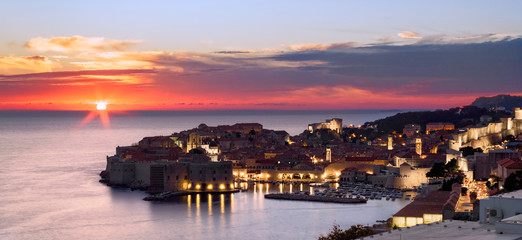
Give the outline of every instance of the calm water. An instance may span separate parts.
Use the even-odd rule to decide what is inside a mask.
[[[136,143],[144,136],[164,135],[195,127],[202,122],[208,125],[229,124],[240,122],[259,122],[269,129],[285,130],[294,135],[306,129],[308,123],[320,122],[333,117],[343,118],[345,124],[358,124],[392,115],[400,111],[357,110],[353,111],[295,111],[291,112],[261,111],[156,112],[136,112],[110,116],[111,128],[105,129],[97,117],[82,128],[78,125],[88,113],[80,112],[0,112],[0,239],[315,239],[322,233],[327,233],[335,222],[345,228],[355,224],[373,224],[375,220],[386,219],[407,203],[399,200],[395,201],[375,200],[363,205],[350,205],[323,203],[265,200],[262,194],[279,190],[279,186],[267,184],[250,187],[252,191],[225,195],[198,195],[182,197],[171,202],[148,202],[140,200],[147,195],[143,192],[124,189],[114,189],[98,183],[98,173],[105,168],[105,156],[114,154],[115,146]]]

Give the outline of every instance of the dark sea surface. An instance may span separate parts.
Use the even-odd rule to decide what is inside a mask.
[[[268,129],[285,130],[292,135],[301,133],[309,123],[320,122],[330,118],[342,118],[345,125],[352,124],[357,125],[403,112],[398,110],[294,111],[175,111],[171,112],[145,111],[109,114],[110,127],[105,127],[97,116],[85,125],[80,125],[90,112],[32,111],[0,111],[0,239],[316,239],[321,233],[326,234],[335,223],[345,229],[354,224],[373,224],[377,220],[387,219],[405,205],[406,201],[371,200],[364,205],[267,200],[262,197],[268,192],[279,192],[280,186],[269,184],[250,185],[250,191],[232,194],[184,196],[169,202],[149,202],[141,200],[147,193],[119,188],[111,188],[99,183],[99,172],[105,169],[105,157],[114,154],[116,146],[131,145],[146,136],[165,135],[196,127],[202,122],[210,126],[243,122],[258,122]],[[284,191],[288,191],[290,186],[284,185]]]

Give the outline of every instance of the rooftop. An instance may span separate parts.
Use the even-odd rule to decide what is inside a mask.
[[[451,191],[433,191],[423,198],[418,198],[409,204],[393,215],[394,217],[398,216],[411,217],[423,217],[423,214],[441,214],[443,206],[447,202],[450,197]]]
[[[445,221],[403,228],[363,238],[366,239],[421,239],[425,240],[432,239],[472,240],[509,240],[520,239],[520,234],[497,233],[494,225],[484,224],[480,224],[476,222],[449,220],[445,220]]]
[[[522,160],[517,158],[508,158],[501,160],[497,162],[500,165],[508,169],[522,169]]]
[[[497,195],[491,196],[490,197],[507,198],[511,198],[522,199],[522,190],[518,190],[516,191],[510,192]]]

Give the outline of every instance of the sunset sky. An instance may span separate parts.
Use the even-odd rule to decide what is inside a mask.
[[[126,1],[0,1],[0,109],[93,110],[99,101],[108,102],[108,110],[195,110],[218,109],[423,109],[446,108],[470,104],[476,97],[503,94],[522,95],[522,1],[355,1]]]

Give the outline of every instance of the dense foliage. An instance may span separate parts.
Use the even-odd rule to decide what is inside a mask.
[[[469,146],[468,147],[464,147],[459,149],[460,151],[461,153],[462,151],[462,156],[465,157],[470,155],[474,155],[475,152],[479,152],[481,153],[484,151],[480,148],[475,148],[475,149]]]
[[[475,124],[479,122],[480,116],[488,114],[492,116],[494,120],[499,118],[498,113],[490,112],[486,109],[472,106],[466,106],[461,108],[459,107],[446,110],[426,111],[399,113],[393,116],[367,123],[364,125],[377,125],[377,129],[380,134],[387,134],[394,131],[401,132],[406,124],[419,124],[424,131],[427,123],[434,122],[450,122],[454,124],[457,129],[471,124]]]
[[[444,180],[442,186],[441,185],[440,191],[450,191],[452,190],[452,186],[455,182],[456,183],[462,184],[464,179],[464,175],[462,174],[458,174],[452,178]]]
[[[321,234],[318,239],[319,240],[348,240],[355,239],[367,236],[373,235],[374,233],[369,227],[365,227],[361,225],[354,225],[350,227],[350,228],[346,230],[342,230],[339,225],[335,224],[332,229],[328,234],[329,235],[324,236]]]
[[[459,170],[458,166],[457,161],[456,159],[452,159],[447,163],[446,164],[442,163],[434,163],[434,164],[430,170],[430,171],[426,173],[426,177],[431,178],[445,178],[451,173],[457,173]]]
[[[504,189],[507,191],[513,191],[517,190],[522,189],[522,170],[519,170],[519,171],[512,173],[506,178],[504,185]]]
[[[486,181],[486,186],[491,190],[498,189],[499,187],[499,183],[500,179],[499,177],[495,175],[491,175],[487,182]]]
[[[310,131],[306,130],[300,135],[303,136],[309,140],[313,142],[322,146],[325,146],[335,141],[343,141],[343,140],[340,134],[336,132],[329,129],[318,129],[311,133]]]

